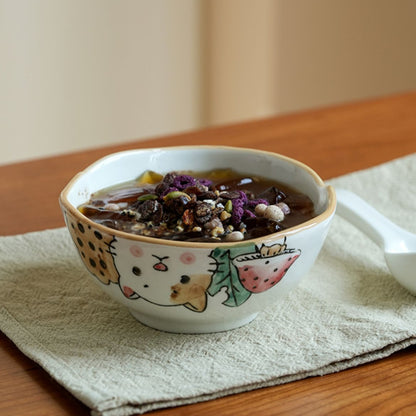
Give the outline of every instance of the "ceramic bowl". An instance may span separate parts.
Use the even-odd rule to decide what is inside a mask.
[[[60,203],[69,232],[84,264],[95,282],[111,297],[126,307],[139,322],[156,329],[179,333],[202,333],[224,331],[239,327],[250,322],[263,310],[278,302],[306,276],[321,249],[335,211],[336,200],[333,188],[325,185],[314,171],[300,162],[278,154],[250,149],[227,147],[189,146],[134,150],[112,154],[99,160],[75,176],[60,194]],[[270,178],[286,184],[309,196],[315,205],[316,217],[295,227],[256,239],[230,243],[216,243],[173,241],[135,235],[111,229],[95,223],[80,213],[77,207],[88,200],[91,194],[101,189],[136,178],[147,169],[162,173],[185,170],[206,171],[227,167],[241,172]],[[263,283],[255,290],[249,289],[245,282],[258,278]]]

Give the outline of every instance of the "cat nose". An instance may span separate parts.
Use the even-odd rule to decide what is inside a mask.
[[[155,270],[160,271],[167,271],[168,269],[168,268],[164,263],[160,262],[158,263],[156,263],[153,267]]]

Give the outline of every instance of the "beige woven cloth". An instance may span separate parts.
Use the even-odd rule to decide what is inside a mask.
[[[283,301],[263,313],[249,325],[229,332],[201,335],[177,335],[160,332],[141,325],[123,308],[104,295],[85,271],[65,229],[56,229],[16,236],[0,237],[0,329],[29,357],[38,363],[59,383],[90,408],[93,415],[129,415],[166,407],[207,400],[238,392],[284,383],[310,376],[331,373],[384,357],[416,342],[416,299],[400,286],[389,274],[381,250],[358,230],[341,218],[336,217],[317,262],[298,288]],[[375,167],[335,179],[331,183],[353,191],[362,196],[398,224],[416,233],[415,211],[416,203],[416,154]]]

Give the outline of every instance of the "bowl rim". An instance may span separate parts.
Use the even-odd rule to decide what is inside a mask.
[[[249,148],[233,146],[191,145],[186,145],[182,146],[174,146],[142,148],[114,152],[100,158],[72,177],[60,193],[59,198],[60,206],[68,211],[76,218],[104,233],[117,237],[145,243],[178,247],[213,249],[219,246],[226,248],[252,244],[256,245],[271,241],[278,241],[288,236],[318,225],[334,215],[336,207],[336,196],[334,188],[330,185],[326,185],[319,175],[310,167],[302,162],[293,158],[274,152]],[[74,184],[79,178],[95,168],[107,160],[113,158],[118,158],[124,155],[135,153],[177,150],[205,150],[223,150],[247,153],[263,154],[269,157],[278,158],[295,165],[308,173],[313,179],[318,187],[326,188],[328,199],[327,208],[320,214],[315,217],[296,226],[260,237],[254,239],[244,240],[233,242],[209,242],[181,241],[138,235],[110,228],[97,223],[93,221],[83,214],[68,200],[67,196]]]

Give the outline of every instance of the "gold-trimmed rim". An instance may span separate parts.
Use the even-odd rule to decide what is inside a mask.
[[[323,222],[329,218],[335,213],[336,205],[336,196],[335,191],[332,186],[326,185],[317,173],[311,168],[305,164],[295,159],[273,152],[241,147],[225,146],[200,145],[198,146],[170,146],[155,148],[142,148],[112,153],[99,159],[88,166],[82,171],[73,176],[73,177],[64,188],[60,194],[59,199],[61,206],[71,213],[72,216],[104,233],[125,239],[152,244],[180,247],[213,249],[220,245],[224,247],[232,247],[250,244],[255,244],[279,240],[286,236],[294,234],[306,229],[313,227]],[[76,181],[83,175],[87,173],[108,159],[133,153],[162,151],[171,150],[199,150],[201,149],[223,150],[265,155],[284,160],[297,166],[308,173],[314,180],[319,187],[325,187],[328,195],[328,202],[327,207],[324,212],[313,218],[296,226],[271,234],[253,239],[234,242],[192,242],[171,240],[159,238],[143,236],[129,233],[106,227],[91,220],[83,214],[69,202],[67,195]]]

